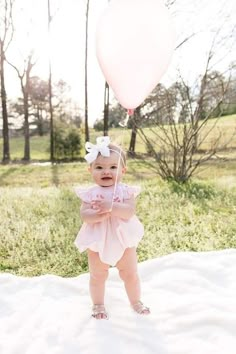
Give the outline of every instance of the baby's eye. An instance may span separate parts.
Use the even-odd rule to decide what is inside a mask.
[[[99,166],[99,165],[94,168],[97,170],[101,170],[102,168],[102,166]]]
[[[117,166],[116,165],[112,165],[111,168],[112,169],[117,169]]]

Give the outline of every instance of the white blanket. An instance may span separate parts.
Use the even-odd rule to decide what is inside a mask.
[[[7,354],[168,354],[236,354],[236,249],[203,253],[183,252],[173,254],[148,261],[139,264],[140,276],[142,280],[143,300],[151,309],[151,315],[145,317],[137,314],[131,310],[121,281],[115,268],[111,268],[106,290],[106,303],[110,316],[109,320],[96,320],[90,317],[91,306],[88,290],[88,273],[74,278],[65,278],[51,275],[29,278],[15,276],[8,274],[0,274],[0,354]]]

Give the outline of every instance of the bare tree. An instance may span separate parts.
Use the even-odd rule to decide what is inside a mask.
[[[221,141],[222,136],[220,131],[216,133],[219,120],[221,113],[218,109],[223,102],[228,91],[231,78],[230,71],[227,77],[220,76],[213,72],[209,71],[208,64],[200,82],[199,93],[196,95],[184,81],[182,78],[164,93],[157,100],[153,110],[145,113],[143,119],[148,119],[153,126],[147,130],[140,128],[139,132],[146,145],[148,153],[153,157],[155,162],[150,164],[163,179],[173,179],[178,182],[185,182],[190,179],[197,169],[218,153],[220,149],[225,148],[233,137],[235,133],[234,131],[228,141]],[[218,117],[215,116],[218,111]],[[210,121],[212,117],[216,118]]]
[[[138,128],[141,117],[141,106],[138,106],[134,112],[133,116],[130,117],[131,131],[131,135],[129,147],[128,152],[130,156],[134,157],[135,155],[135,150],[137,135]]]
[[[5,70],[4,68],[6,52],[12,40],[14,31],[12,13],[14,0],[0,0],[0,70],[1,92],[2,118],[3,120],[3,163],[8,163],[10,160],[9,132],[8,125],[7,98],[5,83]]]
[[[110,89],[108,84],[105,80],[104,97],[104,114],[103,118],[104,122],[104,126],[103,133],[104,131],[104,136],[106,136],[108,135],[109,123],[109,103]],[[110,0],[108,0],[109,3]]]
[[[21,89],[23,97],[24,115],[24,137],[25,141],[24,148],[24,155],[23,160],[28,161],[30,161],[30,140],[29,119],[29,104],[30,82],[30,78],[31,72],[36,62],[33,59],[34,53],[32,49],[25,61],[24,62],[24,67],[21,73],[20,69],[17,66],[7,60],[8,64],[14,68],[20,80]]]
[[[50,125],[50,159],[53,164],[54,161],[54,117],[53,98],[52,72],[51,57],[50,52],[49,50],[48,63],[48,99],[49,105]],[[48,26],[48,35],[50,40],[51,32],[51,27],[52,21],[58,10],[58,8],[54,9],[54,13],[52,15],[51,6],[51,0],[47,0],[47,16],[48,22],[47,20]],[[51,47],[51,42],[50,45]]]
[[[104,136],[106,136],[108,135],[109,119],[109,86],[107,82],[105,82],[104,97],[104,130]]]
[[[49,95],[48,96],[49,104],[50,124],[50,159],[53,164],[54,160],[54,127],[53,110],[52,97],[53,99],[52,86],[52,75],[51,58],[49,54],[48,61],[48,71],[49,69],[48,76],[48,91]],[[51,5],[50,0],[48,0],[47,6],[48,18],[48,34],[50,38],[51,26],[52,17],[51,14]]]
[[[87,0],[86,11],[86,30],[85,49],[85,141],[89,141],[89,136],[88,117],[88,33],[89,15],[89,6],[90,2],[91,1]]]
[[[180,80],[176,86],[162,92],[159,90],[158,93],[154,91],[141,107],[141,115],[147,119],[151,116],[156,117],[150,120],[150,124],[155,124],[156,128],[152,128],[152,134],[150,137],[143,129],[140,133],[144,140],[149,153],[155,157],[156,163],[155,167],[160,175],[164,178],[172,178],[185,181],[195,172],[199,165],[207,161],[216,153],[220,139],[220,135],[212,142],[211,149],[205,154],[196,160],[196,156],[205,139],[209,137],[214,127],[209,128],[209,133],[207,129],[209,118],[216,117],[220,114],[232,81],[230,72],[220,74],[217,70],[217,65],[229,58],[235,41],[235,26],[229,21],[229,15],[226,8],[226,12],[221,18],[222,24],[214,23],[214,28],[211,26],[213,39],[209,46],[208,54],[205,67],[201,76],[196,80],[197,84],[190,87],[180,75]],[[176,47],[177,50],[196,34],[194,33],[183,38]],[[153,103],[156,99],[156,106],[149,111],[147,105],[148,100]],[[141,125],[136,121],[137,129]],[[157,89],[161,89],[158,85]],[[175,97],[179,97],[177,101]]]
[[[173,6],[176,1],[177,0],[166,0],[165,3],[167,7],[168,8],[172,6]]]

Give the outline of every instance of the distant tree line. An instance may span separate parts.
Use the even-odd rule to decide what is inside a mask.
[[[158,84],[151,94],[139,108],[143,112],[141,120],[140,118],[139,126],[145,127],[152,126],[159,123],[169,123],[169,115],[171,114],[174,118],[178,113],[178,123],[186,122],[190,119],[189,100],[191,100],[192,106],[197,104],[199,93],[197,92],[192,92],[190,98],[191,87],[189,87],[181,80],[174,83],[167,89],[163,84]],[[230,81],[219,72],[215,71],[208,73],[207,76],[204,92],[204,96],[202,99],[201,109],[199,113],[199,119],[202,120],[209,116],[211,118],[236,114],[236,63],[235,65],[235,72],[231,72],[232,77]],[[119,123],[125,119],[126,114],[126,110],[120,106],[118,102],[114,100],[114,102],[110,107],[109,114],[108,127],[109,129],[119,127]],[[104,131],[104,119],[100,118],[95,121],[94,128],[97,131]],[[132,117],[128,123],[128,128],[132,128]]]

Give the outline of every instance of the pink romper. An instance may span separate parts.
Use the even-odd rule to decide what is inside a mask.
[[[115,216],[111,216],[107,219],[103,221],[91,224],[84,222],[75,240],[75,244],[81,253],[87,249],[98,252],[102,262],[114,266],[121,258],[126,248],[136,247],[143,236],[144,232],[143,226],[135,214],[134,216],[127,220]],[[75,188],[75,191],[78,197],[85,203],[89,203],[93,200],[101,199],[112,200],[114,188],[114,186],[110,187],[101,187],[97,185],[86,189]],[[140,192],[140,188],[119,183],[116,188],[114,199],[117,202],[123,202],[129,199],[133,196],[136,197]]]

